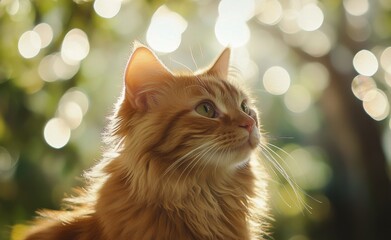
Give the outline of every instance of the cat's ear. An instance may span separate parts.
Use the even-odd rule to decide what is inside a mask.
[[[216,76],[221,79],[227,79],[229,70],[229,66],[230,56],[231,51],[230,48],[226,48],[215,61],[211,67],[206,71],[207,74]]]
[[[157,104],[156,94],[158,94],[160,84],[165,80],[173,76],[171,73],[160,61],[150,49],[139,43],[135,43],[133,52],[128,62],[125,73],[126,98],[130,101],[134,108],[142,110],[146,110],[152,104]]]

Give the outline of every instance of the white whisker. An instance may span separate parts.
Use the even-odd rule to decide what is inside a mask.
[[[279,159],[286,165],[286,164],[283,158],[266,144],[259,144],[259,148],[260,147],[262,152],[268,161],[281,175],[287,182],[290,186],[294,192],[295,198],[298,202],[298,204],[302,205],[307,211],[311,213],[311,211],[312,207],[307,204],[300,194],[300,193],[304,193],[307,197],[308,196],[300,187],[290,176],[284,169],[283,167],[277,160],[274,156],[275,156]],[[293,158],[290,154],[285,151],[282,151],[286,154],[293,159]],[[292,206],[291,205],[287,203],[286,204],[290,207]],[[281,150],[281,149],[276,146],[272,145],[275,147]],[[285,185],[282,186],[286,189]],[[284,202],[286,202],[285,200],[284,198]]]

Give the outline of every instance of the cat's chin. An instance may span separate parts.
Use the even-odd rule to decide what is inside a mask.
[[[248,142],[251,148],[255,149],[258,145],[260,142],[260,136],[259,129],[255,126],[251,132],[249,136]]]

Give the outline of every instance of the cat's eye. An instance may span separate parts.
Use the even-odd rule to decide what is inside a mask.
[[[246,114],[250,114],[250,110],[246,102],[242,102],[241,107],[242,111],[246,113]]]
[[[212,103],[208,102],[203,102],[199,104],[198,104],[195,109],[197,113],[205,117],[211,118],[215,118],[217,117],[217,113],[215,109],[215,108]]]

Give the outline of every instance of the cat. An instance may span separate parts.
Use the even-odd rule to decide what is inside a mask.
[[[145,240],[160,239],[165,240],[228,239],[262,239],[267,236],[269,217],[267,202],[267,177],[257,159],[257,147],[263,141],[257,112],[250,97],[230,74],[230,49],[226,48],[210,67],[192,72],[177,73],[169,71],[150,49],[139,43],[135,43],[134,48],[125,70],[123,91],[116,105],[104,138],[107,148],[100,162],[85,174],[87,187],[83,190],[78,190],[77,196],[65,200],[66,206],[64,210],[56,211],[47,210],[39,212],[40,217],[34,222],[24,240],[115,240]]]

